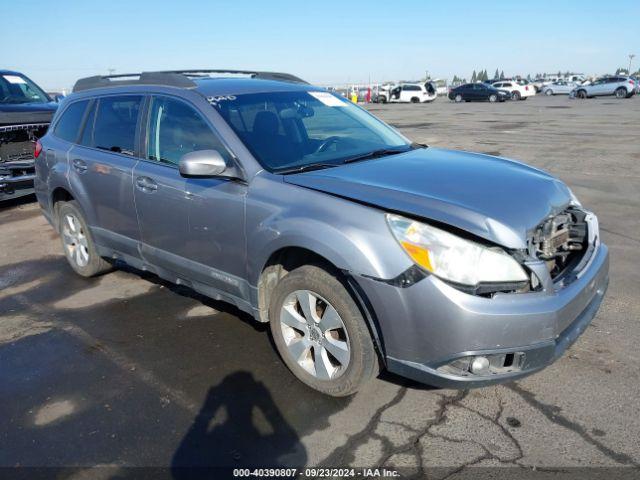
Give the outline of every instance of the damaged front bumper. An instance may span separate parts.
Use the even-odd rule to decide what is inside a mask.
[[[539,371],[556,360],[584,331],[596,314],[607,289],[609,278],[609,255],[606,245],[599,244],[578,278],[568,285],[539,292],[498,294],[491,298],[484,298],[463,293],[431,275],[405,288],[361,276],[356,280],[373,307],[381,333],[387,368],[394,373],[434,386],[464,389],[505,382]]]

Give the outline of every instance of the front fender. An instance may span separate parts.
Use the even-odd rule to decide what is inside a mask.
[[[256,286],[263,268],[273,253],[286,247],[305,248],[325,258],[337,268],[357,274],[381,278],[394,278],[411,266],[412,262],[396,242],[387,226],[384,211],[338,197],[282,182],[279,176],[269,174],[256,177],[251,185],[247,201],[247,250],[248,278],[251,285]]]

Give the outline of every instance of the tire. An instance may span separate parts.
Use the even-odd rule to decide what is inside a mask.
[[[292,271],[281,279],[274,289],[270,303],[269,316],[272,335],[281,358],[294,375],[305,384],[325,394],[338,397],[351,395],[378,373],[379,364],[371,336],[361,312],[342,282],[328,271],[313,265],[305,265]],[[309,318],[304,313],[303,303],[310,306],[315,304],[320,307]]]
[[[412,97],[410,101],[412,103],[420,103],[420,99],[417,97]]]
[[[61,239],[64,253],[72,269],[79,275],[85,277],[92,277],[111,270],[112,266],[101,257],[98,253],[90,231],[85,220],[83,215],[75,201],[57,203],[58,225],[58,229]]]
[[[616,98],[621,99],[627,98],[627,91],[625,88],[621,87],[619,87],[619,88],[615,90],[615,94]]]
[[[496,94],[493,94],[488,97],[489,102],[493,103],[497,102],[498,98]]]
[[[463,98],[461,94],[456,94],[454,98],[454,101],[457,103],[461,103],[463,100]]]
[[[384,96],[383,96],[379,98],[379,103],[386,104],[387,102],[387,98]]]
[[[582,99],[587,99],[587,94],[585,90],[579,90],[576,94],[577,98]]]
[[[547,89],[545,92],[545,95],[549,96],[553,96],[554,94],[554,93],[551,89]]]
[[[513,91],[511,94],[511,99],[515,101],[518,101],[522,99],[521,95],[519,91]]]

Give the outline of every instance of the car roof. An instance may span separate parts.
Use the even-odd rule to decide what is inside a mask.
[[[0,69],[0,75],[16,75],[23,76],[25,75],[20,72]]]

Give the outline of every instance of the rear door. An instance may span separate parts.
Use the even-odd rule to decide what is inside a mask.
[[[96,240],[98,244],[111,248],[127,255],[138,256],[139,231],[134,205],[132,181],[132,170],[137,161],[137,130],[143,98],[141,95],[110,95],[95,99],[92,103],[78,144],[69,151],[69,180],[75,194],[81,196],[81,204]]]

